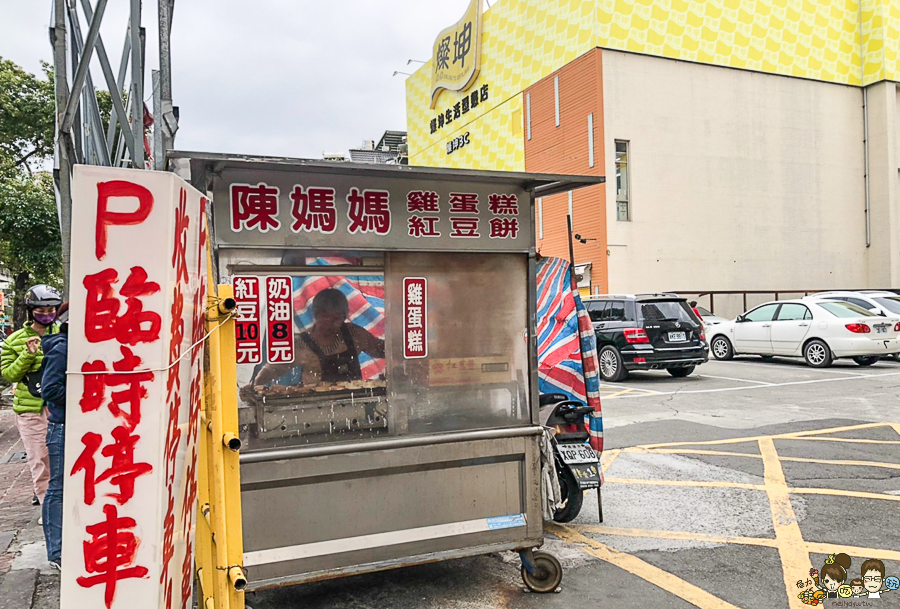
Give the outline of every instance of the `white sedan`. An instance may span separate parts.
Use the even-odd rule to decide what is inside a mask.
[[[882,356],[900,351],[900,317],[876,315],[851,303],[809,297],[802,300],[775,301],[761,305],[730,321],[708,327],[707,332],[711,353],[717,360],[727,360],[738,354],[756,354],[764,357],[781,356],[803,357],[809,366],[828,367],[835,358],[849,357],[862,366],[872,365]]]

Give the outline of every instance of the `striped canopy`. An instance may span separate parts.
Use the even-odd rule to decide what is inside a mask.
[[[597,358],[596,339],[591,321],[577,291],[572,289],[570,263],[560,258],[541,258],[537,265],[537,323],[539,390],[541,394],[562,393],[570,399],[580,401],[592,407],[594,411],[586,421],[590,437],[591,446],[598,451],[603,451],[603,432],[599,387],[599,367]]]

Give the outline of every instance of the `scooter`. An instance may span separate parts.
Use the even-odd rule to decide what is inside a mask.
[[[599,521],[603,522],[602,507],[600,500],[600,463],[593,448],[587,443],[589,436],[584,424],[584,417],[590,414],[593,409],[579,401],[569,400],[566,395],[553,393],[540,395],[540,418],[542,425],[557,429],[552,441],[555,465],[561,491],[562,507],[556,510],[553,516],[554,521],[564,523],[574,520],[581,510],[584,490],[596,488],[598,495]]]

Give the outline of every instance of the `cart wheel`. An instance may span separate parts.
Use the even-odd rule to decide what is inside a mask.
[[[521,572],[524,583],[531,591],[539,593],[546,593],[553,592],[560,585],[562,578],[562,566],[558,559],[549,553],[540,551],[533,552],[534,574],[529,574],[524,565],[521,568]]]

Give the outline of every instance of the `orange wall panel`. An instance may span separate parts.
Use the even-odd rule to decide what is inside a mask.
[[[531,172],[602,176],[605,168],[604,147],[601,49],[593,49],[524,91],[530,97],[531,115],[531,140],[528,139],[528,121],[527,102],[523,116],[524,126],[525,170]],[[592,240],[584,244],[574,242],[575,264],[592,263],[591,286],[605,293],[608,289],[606,215],[606,188],[599,185],[573,191],[573,232]],[[569,258],[566,216],[568,212],[568,193],[542,198],[543,216],[543,240],[538,233],[537,248],[542,255]],[[590,163],[588,117],[593,113],[593,168]],[[556,126],[555,79],[559,76],[560,123]]]

